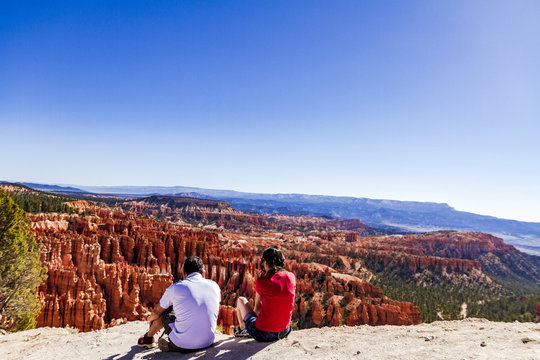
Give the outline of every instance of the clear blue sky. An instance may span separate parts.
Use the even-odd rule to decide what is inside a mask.
[[[2,154],[0,180],[89,185],[180,185],[268,193],[287,192],[443,202],[462,210],[508,218],[540,222],[540,1],[56,1],[52,2],[0,1],[0,150]]]

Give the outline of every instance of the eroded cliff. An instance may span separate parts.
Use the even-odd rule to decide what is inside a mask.
[[[222,303],[218,322],[228,334],[237,322],[233,307],[239,294],[253,299],[255,279],[260,270],[258,254],[264,247],[280,241],[270,234],[264,238],[214,232],[139,217],[133,213],[94,207],[91,215],[41,214],[32,216],[32,228],[38,241],[43,244],[42,260],[49,270],[48,278],[38,289],[43,308],[38,320],[38,326],[73,326],[83,331],[98,329],[127,321],[145,319],[164,291],[174,280],[182,277],[182,265],[186,256],[199,255],[205,263],[205,276],[217,282],[222,290]],[[420,322],[419,310],[410,304],[399,303],[385,298],[381,291],[372,285],[353,276],[342,274],[338,270],[319,264],[298,263],[294,258],[286,266],[299,278],[294,317],[301,326],[336,325],[344,323],[395,324],[411,324]],[[341,317],[342,307],[352,314],[346,318]],[[323,305],[317,306],[318,298],[325,301]],[[288,252],[288,246],[282,242],[283,249]],[[300,252],[291,248],[291,255]]]

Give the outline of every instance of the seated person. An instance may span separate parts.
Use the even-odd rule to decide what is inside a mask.
[[[160,338],[158,344],[161,351],[169,351],[192,352],[211,346],[214,340],[221,297],[220,288],[214,281],[203,278],[203,262],[198,256],[190,256],[185,260],[184,267],[185,279],[172,284],[164,293],[159,303],[153,310],[149,318],[149,331],[138,340],[138,346],[150,348],[156,344],[153,337],[163,327],[170,340]]]
[[[262,272],[256,281],[256,294],[254,302],[254,308],[251,307],[248,301],[245,297],[239,297],[237,301],[237,314],[240,325],[235,331],[235,336],[245,336],[248,334],[256,340],[263,342],[274,341],[285,337],[291,332],[290,322],[294,304],[296,281],[294,274],[283,269],[285,259],[281,251],[275,247],[269,247],[263,252],[261,263]]]

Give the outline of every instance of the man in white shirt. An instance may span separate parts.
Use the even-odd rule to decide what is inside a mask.
[[[186,259],[184,266],[185,279],[172,284],[164,293],[159,304],[155,306],[149,318],[150,326],[149,331],[138,340],[138,346],[150,348],[156,345],[153,336],[163,327],[170,340],[160,338],[158,344],[161,351],[171,351],[190,352],[206,348],[213,345],[221,296],[219,287],[214,281],[203,278],[203,262],[198,256],[191,256]]]

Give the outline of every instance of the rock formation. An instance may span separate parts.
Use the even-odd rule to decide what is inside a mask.
[[[226,333],[231,333],[237,322],[234,306],[239,295],[254,299],[255,280],[259,273],[259,255],[268,245],[278,245],[285,251],[287,259],[286,268],[296,274],[298,284],[292,321],[298,327],[350,325],[406,325],[420,323],[420,310],[412,304],[390,299],[368,281],[371,275],[364,262],[378,263],[386,269],[399,269],[415,273],[427,270],[436,273],[462,275],[475,281],[489,282],[489,277],[482,272],[484,266],[499,267],[493,257],[511,258],[516,274],[527,266],[529,259],[499,239],[485,234],[449,232],[403,235],[363,236],[371,230],[357,220],[340,220],[303,216],[245,214],[222,202],[184,198],[153,197],[140,201],[125,202],[122,209],[99,206],[87,201],[73,201],[70,206],[77,208],[80,215],[54,214],[31,214],[32,228],[38,241],[43,244],[42,261],[49,269],[48,277],[38,290],[43,307],[38,320],[38,326],[73,326],[83,331],[99,329],[127,321],[145,319],[164,291],[175,279],[183,278],[182,265],[188,255],[198,255],[204,260],[206,277],[217,282],[222,292],[222,304],[220,308],[218,323]]]
[[[99,329],[127,321],[145,319],[164,291],[174,280],[182,277],[182,265],[186,256],[197,255],[203,259],[207,277],[217,282],[222,290],[222,302],[218,322],[226,333],[231,333],[237,322],[234,306],[237,297],[241,295],[253,299],[255,279],[260,270],[258,266],[260,250],[277,240],[262,240],[254,236],[238,241],[237,235],[205,230],[142,218],[134,213],[91,206],[84,203],[74,204],[91,215],[42,214],[32,215],[32,229],[38,241],[43,245],[42,260],[49,270],[47,280],[37,289],[43,306],[37,326],[72,326],[84,331]],[[352,320],[343,317],[339,299],[335,298],[324,306],[310,297],[319,294],[342,297],[346,293],[352,294],[344,306],[354,307],[355,311],[361,313],[363,305],[385,298],[380,289],[351,275],[343,274],[333,268],[320,264],[299,263],[294,259],[308,256],[301,251],[290,249],[291,258],[286,267],[295,273],[298,279],[294,318],[312,319],[307,325],[338,325]],[[354,322],[378,324],[394,323],[396,318],[402,319],[401,323],[418,323],[421,319],[412,311],[372,319],[375,312],[393,314],[397,310],[387,306],[371,312],[367,318],[358,317]],[[337,263],[342,267],[350,262],[345,260]],[[404,305],[397,309],[408,308]]]

